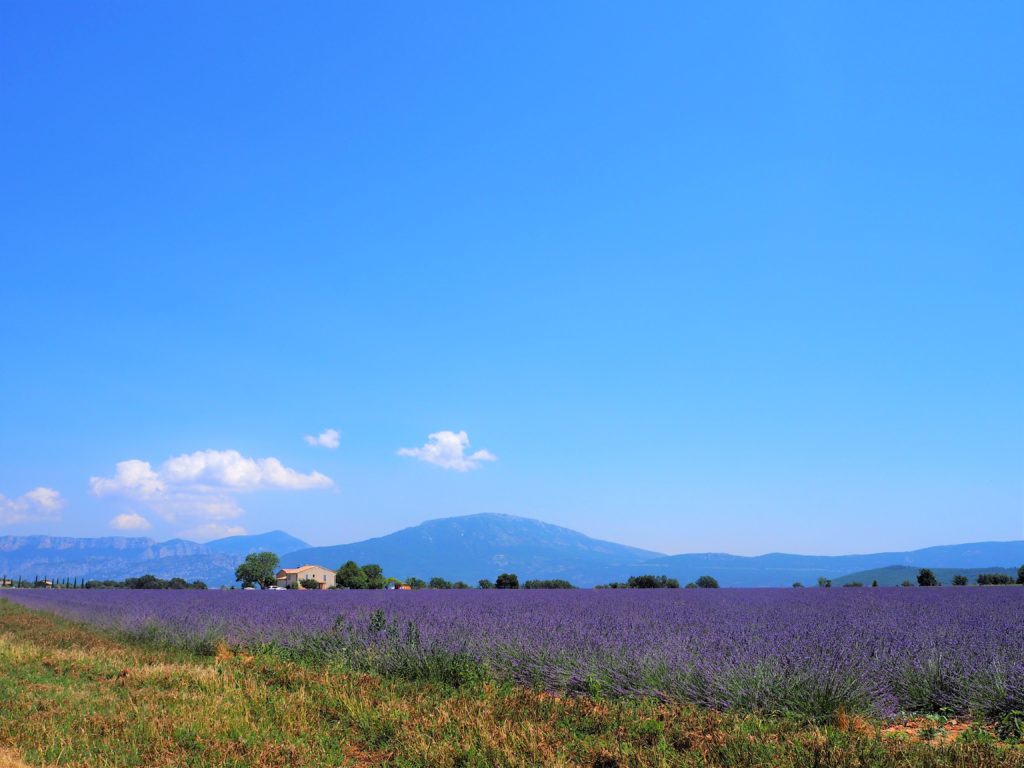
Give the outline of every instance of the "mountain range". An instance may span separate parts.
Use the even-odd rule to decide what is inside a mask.
[[[384,536],[350,544],[298,550],[281,559],[289,567],[309,562],[341,564],[351,559],[359,563],[379,563],[386,573],[400,578],[441,576],[474,584],[481,578],[494,579],[500,572],[515,572],[520,579],[551,578],[566,579],[579,586],[589,586],[612,577],[618,578],[640,563],[661,557],[659,553],[594,539],[572,530],[534,520],[506,515],[481,514],[430,521]]]
[[[774,553],[752,557],[715,553],[669,555],[591,538],[579,532],[535,520],[507,515],[481,514],[430,521],[383,536],[343,545],[314,547],[282,531],[220,539],[201,544],[181,539],[162,542],[140,537],[79,538],[44,536],[0,536],[0,575],[27,578],[119,579],[150,573],[162,578],[176,576],[217,586],[234,583],[234,568],[250,552],[268,550],[279,554],[283,568],[315,563],[334,569],[347,560],[381,564],[386,574],[402,578],[440,576],[473,584],[481,578],[494,579],[500,572],[515,572],[520,580],[561,578],[585,587],[647,573],[664,574],[688,583],[703,574],[715,577],[723,587],[779,587],[798,581],[810,585],[821,575],[834,580],[861,580],[855,575],[899,565],[901,571],[883,574],[887,583],[898,575],[900,581],[920,568],[963,570],[966,575],[984,571],[1004,571],[1024,564],[1024,541],[970,543],[926,548],[912,551],[833,556],[821,556]]]
[[[45,536],[0,536],[0,576],[30,580],[35,578],[110,579],[117,580],[150,573],[164,579],[178,576],[187,580],[201,580],[212,586],[233,583],[235,567],[251,552],[268,550],[280,553],[307,547],[307,543],[280,531],[250,536],[234,536],[201,544],[183,539],[176,539],[162,542],[142,537],[114,537],[84,538]]]

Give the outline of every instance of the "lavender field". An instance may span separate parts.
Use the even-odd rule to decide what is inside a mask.
[[[839,709],[885,716],[907,711],[995,716],[1024,707],[1024,588],[914,589],[715,590],[320,592],[63,591],[11,590],[4,595],[14,602],[164,642],[202,649],[222,642],[283,653],[307,662],[336,661],[380,673],[457,683],[475,679],[493,679],[566,693],[654,697],[724,709],[826,716]]]

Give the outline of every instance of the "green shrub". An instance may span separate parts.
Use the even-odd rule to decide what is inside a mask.
[[[629,578],[626,585],[629,588],[639,588],[643,589],[656,588],[679,588],[679,584],[678,580],[662,575],[657,576],[649,575],[634,576]],[[700,586],[699,578],[696,586]]]
[[[562,579],[548,579],[546,580],[529,580],[524,583],[523,588],[526,589],[576,589],[569,581]]]
[[[1012,579],[1008,574],[1001,573],[978,574],[976,581],[978,585],[1008,585],[1012,583]]]
[[[496,589],[519,589],[519,583],[517,575],[513,573],[502,573],[496,578]]]
[[[1019,741],[1024,740],[1024,711],[1020,710],[1011,710],[1001,717],[996,726],[996,732],[1000,739],[1007,741]]]

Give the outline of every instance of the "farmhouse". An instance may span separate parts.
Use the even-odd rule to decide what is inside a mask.
[[[305,580],[312,579],[318,583],[319,589],[326,590],[335,585],[335,571],[316,565],[305,565],[298,568],[288,568],[280,570],[276,575],[276,581],[278,587],[305,589],[300,583]]]

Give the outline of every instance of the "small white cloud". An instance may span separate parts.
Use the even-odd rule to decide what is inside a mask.
[[[41,510],[52,512],[59,510],[63,507],[63,500],[59,492],[53,489],[42,487],[38,487],[24,494],[24,498],[32,505]]]
[[[247,533],[246,529],[241,526],[231,526],[215,523],[208,523],[180,533],[183,538],[204,542],[213,539],[221,538],[229,536],[242,535]]]
[[[332,450],[338,448],[340,443],[340,435],[337,430],[328,428],[317,436],[308,435],[304,437],[305,442],[313,446],[317,446],[327,448]]]
[[[10,499],[0,493],[0,524],[12,524],[28,522],[48,522],[60,520],[60,511],[64,505],[64,501],[58,491],[44,487],[37,487],[16,498]]]
[[[401,448],[397,455],[416,458],[422,461],[447,469],[463,472],[479,468],[482,462],[498,460],[496,456],[486,450],[482,449],[467,455],[466,452],[470,444],[467,432],[438,431],[429,435],[427,444],[419,448]]]
[[[147,461],[132,459],[119,462],[113,477],[91,477],[90,482],[92,492],[98,496],[115,496],[140,502],[170,522],[182,517],[192,517],[212,521],[238,518],[244,512],[235,498],[236,494],[267,490],[302,490],[331,487],[334,481],[319,472],[302,473],[285,466],[276,458],[248,458],[233,450],[205,450],[169,458],[156,469]]]
[[[144,498],[161,494],[166,491],[166,485],[152,468],[149,462],[133,459],[116,463],[116,474],[113,478],[94,477],[90,478],[90,483],[93,493],[98,496],[122,493],[128,493]]]
[[[143,516],[135,512],[129,512],[116,515],[109,523],[110,527],[117,530],[132,531],[146,530],[152,527],[150,522]]]

